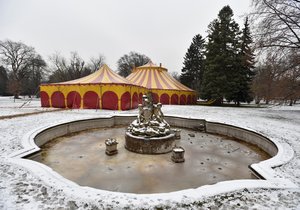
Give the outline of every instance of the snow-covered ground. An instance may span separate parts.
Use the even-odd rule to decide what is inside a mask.
[[[293,209],[300,209],[300,189],[247,189],[218,195],[209,197],[204,196],[198,200],[192,200],[188,198],[180,200],[177,202],[166,202],[165,200],[160,203],[148,201],[137,202],[133,197],[112,197],[107,194],[99,194],[99,197],[89,199],[80,197],[80,195],[75,197],[68,194],[66,189],[61,186],[50,185],[43,182],[41,178],[22,166],[11,164],[8,157],[12,153],[22,149],[21,138],[27,133],[38,128],[42,125],[46,126],[52,124],[66,121],[119,114],[137,113],[137,110],[123,111],[125,112],[102,110],[64,110],[52,112],[48,112],[50,109],[41,108],[39,100],[33,100],[20,108],[27,100],[18,100],[14,103],[12,98],[0,97],[0,209],[112,209],[164,209],[168,208],[175,209]],[[246,108],[191,106],[183,106],[165,105],[162,109],[166,115],[172,115],[196,118],[200,118],[212,121],[225,123],[253,130],[279,142],[286,143],[292,147],[295,153],[294,157],[290,162],[274,169],[282,177],[290,180],[299,186],[300,184],[300,106],[274,106],[267,108]],[[37,113],[33,115],[18,116],[20,114],[33,113]],[[1,116],[10,116],[14,114],[14,117],[1,119]]]

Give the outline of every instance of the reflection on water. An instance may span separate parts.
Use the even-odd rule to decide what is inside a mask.
[[[212,184],[222,181],[237,179],[250,179],[254,178],[247,166],[254,163],[270,158],[266,153],[254,146],[243,142],[234,140],[227,137],[203,133],[181,128],[181,140],[176,141],[176,144],[182,146],[185,150],[185,163],[173,163],[171,160],[171,153],[158,155],[149,155],[133,153],[128,151],[124,148],[125,139],[124,138],[125,127],[114,127],[112,128],[105,128],[86,131],[55,139],[43,146],[40,152],[30,157],[33,160],[46,164],[65,177],[77,183],[82,186],[88,186],[101,189],[113,191],[136,193],[155,193],[168,192],[191,188],[196,188],[203,185]],[[107,156],[105,153],[105,140],[109,138],[115,138],[119,141],[118,148],[118,154],[113,156]],[[188,134],[196,134],[192,137]]]

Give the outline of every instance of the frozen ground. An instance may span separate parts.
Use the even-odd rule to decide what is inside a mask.
[[[154,203],[150,201],[144,201],[138,202],[132,198],[124,196],[120,198],[100,194],[97,199],[93,198],[89,199],[83,198],[79,195],[75,197],[69,195],[63,187],[46,184],[32,172],[20,166],[10,164],[8,156],[13,152],[17,151],[22,148],[21,139],[24,134],[43,125],[48,125],[54,122],[62,122],[71,120],[119,114],[136,113],[136,110],[123,112],[102,110],[65,110],[53,112],[42,112],[50,110],[41,108],[38,100],[33,100],[22,107],[24,108],[18,108],[26,101],[20,100],[13,102],[13,99],[0,96],[0,209],[117,209],[229,209],[300,209],[300,189],[287,189],[281,190],[259,189],[245,189],[233,192],[210,197],[203,197],[198,200],[183,199],[176,202],[168,202]],[[300,180],[300,106],[275,106],[267,108],[230,108],[195,106],[173,106],[163,106],[163,110],[165,114],[196,118],[203,118],[211,121],[222,122],[256,131],[266,136],[279,142],[286,142],[295,150],[295,157],[288,163],[275,169],[278,174],[285,178],[289,179],[299,186]],[[37,113],[33,115],[18,116],[18,114],[34,113],[33,112]],[[1,119],[1,116],[13,116],[15,117]]]

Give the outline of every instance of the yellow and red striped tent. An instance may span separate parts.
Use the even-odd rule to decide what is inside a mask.
[[[97,71],[85,77],[65,82],[45,84],[40,85],[40,94],[42,107],[72,108],[101,109],[122,110],[126,110],[137,107],[142,97],[138,98],[145,93],[146,89],[137,85],[132,84],[131,82],[115,73],[106,64]]]
[[[138,67],[133,69],[132,73],[125,79],[127,79],[134,84],[140,86],[147,88],[148,90],[152,92],[153,101],[156,103],[159,102],[163,104],[196,104],[196,92],[193,90],[185,86],[176,80],[168,74],[167,69],[161,66],[162,65],[158,66],[150,62],[145,65]]]

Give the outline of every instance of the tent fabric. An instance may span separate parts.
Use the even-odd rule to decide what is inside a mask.
[[[169,75],[166,68],[153,64],[151,61],[145,65],[135,68],[132,72],[126,79],[133,83],[133,84],[147,88],[148,90],[152,92],[152,97],[154,102],[159,102],[163,104],[178,104],[182,105],[191,104],[196,104],[196,92],[182,84]]]
[[[40,85],[41,105],[43,107],[69,108],[100,109],[124,110],[136,108],[138,103],[142,99],[142,95],[146,93],[147,89],[133,84],[129,81],[111,70],[106,64],[97,71],[85,77],[74,80],[64,82],[45,84]]]
[[[68,93],[67,98],[67,107],[73,109],[80,108],[81,104],[81,98],[80,94],[76,91],[70,91],[72,92]]]
[[[149,63],[143,66],[135,68],[131,74],[125,79],[127,79],[134,84],[139,85],[145,87],[149,89],[161,89],[174,90],[189,91],[193,92],[195,91],[185,86],[176,80],[171,76],[167,73],[167,69],[163,67],[154,65],[152,62]]]
[[[148,92],[152,92],[153,103],[174,104],[196,104],[196,95],[194,91],[180,83],[167,73],[167,69],[149,62],[148,64],[134,69],[132,73],[125,79],[113,71],[106,65],[102,67],[97,71],[87,76],[74,80],[57,83],[44,84],[40,85],[41,107],[47,107],[66,108],[75,109],[79,108],[90,109],[100,109],[121,110],[125,110],[137,108],[139,103],[142,103],[142,96]]]

